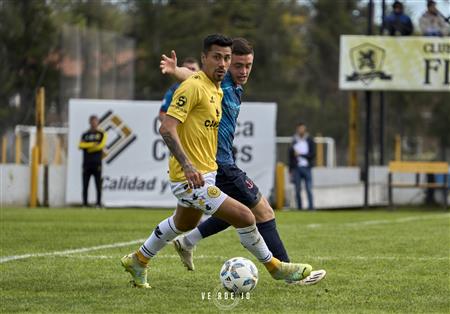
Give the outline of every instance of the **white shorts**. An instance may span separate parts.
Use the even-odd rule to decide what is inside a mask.
[[[228,196],[217,187],[215,185],[216,172],[202,174],[206,184],[200,188],[192,189],[188,187],[187,181],[179,182],[170,182],[172,192],[178,200],[178,205],[185,207],[191,207],[199,209],[206,214],[213,215]]]

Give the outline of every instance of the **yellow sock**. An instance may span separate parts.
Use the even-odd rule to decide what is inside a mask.
[[[272,273],[280,268],[281,262],[281,261],[274,257],[272,257],[272,258],[269,262],[265,263],[264,264],[264,265],[269,272],[270,273]]]
[[[148,262],[149,262],[149,258],[145,257],[138,249],[138,252],[137,250],[135,254],[137,258],[137,259],[143,266],[147,266]]]

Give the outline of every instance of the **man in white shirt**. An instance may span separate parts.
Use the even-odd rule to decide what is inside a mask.
[[[294,134],[292,143],[289,149],[289,166],[291,178],[295,185],[297,208],[302,210],[301,187],[301,182],[304,181],[308,200],[308,210],[314,210],[312,190],[312,168],[315,155],[315,146],[313,140],[306,131],[307,131],[305,123],[299,123],[296,129],[296,133]]]
[[[421,31],[424,36],[437,36],[441,37],[443,36],[447,36],[449,31],[448,19],[447,19],[440,13],[436,7],[436,2],[431,0],[427,1],[427,11],[420,17],[419,24]]]

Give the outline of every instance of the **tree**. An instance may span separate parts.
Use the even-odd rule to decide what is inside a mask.
[[[325,136],[331,136],[336,140],[337,148],[344,148],[346,145],[348,125],[348,94],[339,90],[338,85],[339,53],[339,42],[341,34],[362,34],[365,30],[365,14],[355,15],[355,11],[364,13],[363,8],[359,7],[359,1],[311,1],[309,6],[308,19],[304,38],[306,50],[304,62],[304,67],[300,69],[297,86],[294,90],[291,97],[287,98],[283,108],[285,115],[279,117],[278,130],[279,134],[293,134],[293,127],[299,120],[305,122],[310,130],[314,135],[320,133]],[[342,150],[341,156],[346,156]]]
[[[4,1],[0,2],[0,102],[0,114],[1,128],[0,133],[5,131],[7,127],[19,123],[32,123],[34,115],[34,107],[33,102],[36,90],[41,85],[47,84],[53,86],[55,81],[57,82],[57,74],[47,57],[56,43],[57,35],[56,28],[51,19],[51,9],[42,1],[16,0],[18,1]],[[12,99],[20,100],[14,105],[9,105]],[[52,95],[55,91],[51,90],[48,94]]]
[[[154,100],[161,98],[165,90],[171,83],[171,78],[161,75],[159,68],[160,55],[175,49],[180,59],[190,56],[200,58],[202,40],[207,34],[219,32],[234,37],[243,36],[253,43],[255,54],[254,67],[249,83],[245,86],[244,101],[274,101],[278,103],[277,131],[278,135],[291,135],[297,122],[303,120],[314,135],[318,133],[335,138],[338,149],[345,153],[347,137],[348,93],[338,90],[339,41],[341,34],[365,34],[367,21],[366,2],[356,0],[336,1],[259,0],[251,1],[229,0],[145,0],[112,1],[60,0],[22,0],[10,1],[0,0],[0,132],[9,126],[19,123],[33,123],[34,109],[33,100],[36,88],[40,85],[46,85],[47,104],[53,103],[60,113],[66,105],[61,99],[60,73],[57,67],[61,53],[60,32],[65,24],[74,25],[84,32],[87,28],[102,31],[110,31],[133,38],[136,42],[136,53],[134,85],[136,99]],[[387,145],[394,134],[399,133],[412,136],[427,135],[440,140],[442,148],[449,146],[446,134],[450,133],[448,121],[448,107],[444,100],[448,94],[412,93],[386,93]],[[86,89],[93,88],[86,79],[82,88]],[[89,57],[83,67],[91,69]],[[15,106],[15,99],[20,99],[20,106]],[[422,111],[431,113],[427,119]],[[60,114],[61,123],[65,118]]]

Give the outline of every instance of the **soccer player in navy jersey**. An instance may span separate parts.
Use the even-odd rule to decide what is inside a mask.
[[[222,102],[222,118],[219,125],[219,136],[216,160],[218,167],[216,179],[216,185],[227,194],[250,208],[256,219],[257,227],[273,256],[284,262],[289,262],[289,257],[277,231],[274,212],[267,200],[260,192],[256,184],[236,165],[233,154],[233,143],[237,120],[240,110],[243,86],[247,82],[253,65],[254,53],[253,49],[249,42],[243,38],[236,38],[233,40],[231,65],[221,85],[224,95]],[[193,250],[196,244],[202,239],[210,236],[226,229],[230,226],[227,222],[215,217],[210,217],[185,235],[181,236],[174,240],[174,245],[184,265],[190,270],[194,270],[193,255]],[[184,80],[192,74],[188,69],[176,67],[176,55],[173,50],[171,57],[163,55],[160,66],[162,73],[174,75],[178,80]],[[311,271],[311,275],[298,283],[305,285],[314,284],[324,278],[327,273],[323,270]]]

